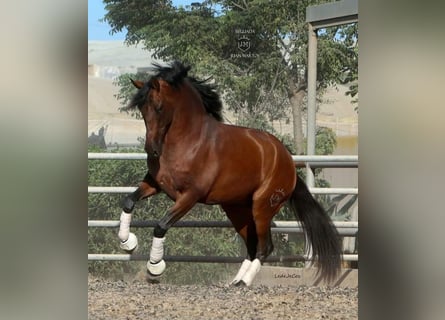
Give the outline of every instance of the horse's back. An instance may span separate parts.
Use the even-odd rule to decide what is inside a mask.
[[[268,171],[270,174],[274,173],[281,168],[283,169],[294,168],[291,155],[282,142],[278,140],[275,136],[265,131],[249,128],[227,125],[222,126],[227,130],[222,134],[226,137],[231,137],[230,141],[224,145],[225,149],[224,151],[228,153],[235,151],[238,155],[241,163],[248,164],[256,171],[261,170],[266,170],[267,172],[262,172],[262,180],[266,178]]]

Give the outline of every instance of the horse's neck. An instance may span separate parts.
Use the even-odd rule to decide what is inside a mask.
[[[206,124],[209,119],[209,117],[203,107],[201,111],[200,105],[188,105],[178,109],[175,113],[168,134],[173,140],[182,143],[188,142],[190,143],[197,142],[201,138],[203,130],[206,130]]]
[[[193,89],[189,83],[185,83],[177,100],[182,102],[175,106],[175,113],[173,116],[172,122],[168,134],[168,141],[165,142],[171,142],[171,146],[185,145],[189,146],[200,141],[203,137],[203,133],[207,128],[207,124],[210,118],[202,103],[201,99],[195,89]]]
[[[199,129],[201,126],[207,115],[205,108],[202,103],[201,99],[197,91],[186,81],[181,89],[181,95],[180,99],[182,102],[175,108],[176,110],[174,117],[177,122],[178,127],[185,128],[185,132],[192,131],[199,131],[194,129]]]

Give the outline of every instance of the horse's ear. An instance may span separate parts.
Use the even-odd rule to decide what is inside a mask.
[[[134,86],[139,89],[143,87],[144,86],[144,82],[136,80],[134,80],[130,78],[131,81]]]

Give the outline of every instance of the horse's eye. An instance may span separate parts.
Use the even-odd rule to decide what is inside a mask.
[[[162,112],[163,106],[162,108],[162,103],[159,103],[154,109],[157,114],[160,114]]]

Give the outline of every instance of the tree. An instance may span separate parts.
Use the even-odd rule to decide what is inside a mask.
[[[351,24],[343,28],[339,31],[339,35],[346,46],[348,46],[350,49],[347,54],[350,62],[344,70],[344,77],[341,81],[341,83],[349,85],[349,90],[345,93],[355,99],[351,102],[357,104],[355,110],[358,110],[358,50],[358,39],[357,24]]]
[[[294,127],[294,141],[296,153],[301,155],[304,151],[304,143],[302,125],[305,104],[307,64],[307,28],[305,22],[305,10],[307,6],[324,2],[318,0],[296,1],[279,0],[275,1],[255,0],[216,1],[208,0],[190,6],[175,8],[170,1],[162,0],[133,1],[128,0],[104,0],[106,12],[104,19],[112,26],[112,33],[127,29],[126,42],[129,45],[141,43],[148,49],[153,50],[155,58],[167,60],[178,59],[193,66],[195,74],[203,76],[212,76],[221,88],[224,99],[231,110],[235,112],[243,123],[249,126],[258,127],[257,116],[269,120],[276,120],[285,118],[291,108]],[[339,27],[319,33],[318,87],[321,90],[332,84],[353,80],[357,62],[354,55],[356,46],[352,40],[357,38],[357,28]]]

